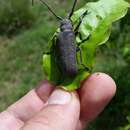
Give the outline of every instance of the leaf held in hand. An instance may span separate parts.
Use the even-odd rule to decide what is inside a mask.
[[[80,8],[78,11],[74,12],[73,16],[71,18],[73,25],[74,23],[74,29],[79,22],[82,17],[82,22],[79,28],[79,32],[77,36],[76,35],[76,40],[77,44],[80,44],[80,46],[82,53],[83,64],[84,64],[91,70],[92,70],[94,63],[96,48],[101,45],[105,43],[109,38],[111,31],[111,29],[112,23],[116,21],[125,16],[129,7],[130,7],[129,3],[123,0],[107,0],[109,1],[104,0],[100,0],[97,2],[91,2],[87,3],[84,7]],[[43,65],[44,71],[47,77],[47,79],[60,86],[64,86],[63,88],[69,91],[77,89],[80,85],[80,82],[86,78],[89,74],[90,73],[82,69],[80,65],[78,65],[79,70],[80,70],[77,75],[74,79],[64,79],[64,81],[63,82],[62,76],[57,65],[55,61],[55,56],[53,52],[51,55],[43,55]],[[55,37],[59,31],[59,28],[58,30],[50,41],[49,43],[49,47],[48,51],[50,51],[56,43],[55,41]],[[79,54],[77,54],[79,59]]]

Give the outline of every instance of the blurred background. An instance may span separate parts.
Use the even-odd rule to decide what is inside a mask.
[[[0,111],[4,110],[8,106],[17,100],[34,87],[42,80],[44,79],[44,76],[42,68],[42,54],[46,49],[48,41],[52,36],[59,24],[57,20],[51,14],[47,9],[47,8],[36,1],[33,7],[30,0],[0,0]],[[115,80],[117,85],[117,91],[116,95],[112,101],[105,110],[99,117],[95,122],[91,123],[87,130],[130,130],[130,10],[125,18],[113,24],[111,37],[108,42],[97,50],[97,56],[94,71],[101,71],[107,73],[112,76]],[[66,16],[72,6],[72,0],[54,0],[47,0],[48,4],[53,8],[58,15],[62,16]],[[78,3],[77,9],[83,6],[87,2],[97,0],[79,0]]]

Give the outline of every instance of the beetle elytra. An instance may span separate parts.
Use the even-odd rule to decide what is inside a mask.
[[[80,48],[78,44],[76,44],[76,35],[80,26],[82,22],[82,17],[79,23],[75,29],[73,29],[73,26],[71,20],[71,16],[73,15],[77,1],[78,0],[74,0],[74,2],[71,10],[68,17],[67,18],[63,18],[55,14],[55,13],[48,5],[45,1],[41,0],[40,0],[42,4],[44,4],[57,19],[60,20],[60,31],[55,38],[56,43],[53,47],[50,53],[54,50],[55,52],[55,59],[58,67],[63,77],[68,77],[72,78],[76,76],[78,72],[78,64],[82,65],[84,68],[88,70],[88,68],[83,64],[82,63],[82,53]],[[78,50],[80,53],[80,64],[79,61],[77,59],[77,54]],[[33,0],[32,0],[32,4],[34,3]],[[85,15],[87,12],[84,13],[84,14]],[[85,40],[87,40],[86,38]]]

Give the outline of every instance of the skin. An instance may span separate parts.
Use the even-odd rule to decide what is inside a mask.
[[[110,101],[115,94],[116,90],[116,86],[115,83],[112,78],[107,75],[103,73],[97,73],[93,74],[83,82],[82,82],[80,90],[73,92],[67,92],[63,90],[59,89],[55,89],[53,85],[46,81],[42,81],[39,86],[35,89],[32,90],[21,99],[9,107],[4,111],[0,114],[0,129],[3,130],[81,130],[92,121],[103,111],[105,107]]]

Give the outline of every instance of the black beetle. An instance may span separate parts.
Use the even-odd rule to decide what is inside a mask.
[[[63,18],[59,16],[56,15],[53,10],[49,7],[47,3],[42,0],[40,0],[43,4],[47,6],[47,7],[58,20],[60,20],[60,31],[56,37],[56,43],[54,47],[51,49],[55,49],[55,56],[56,62],[61,72],[63,77],[68,77],[72,78],[75,77],[78,72],[78,64],[77,55],[77,51],[80,51],[80,65],[82,65],[85,69],[89,70],[88,69],[85,65],[82,64],[82,54],[80,48],[76,43],[76,34],[81,23],[82,23],[82,19],[80,19],[80,21],[76,28],[74,30],[72,24],[71,19],[70,19],[73,14],[77,1],[78,0],[74,0],[73,6],[70,13],[68,18]],[[85,12],[82,17],[83,18],[86,14],[88,12]],[[33,0],[32,0],[32,4],[33,2]],[[84,41],[88,39],[83,40]]]

